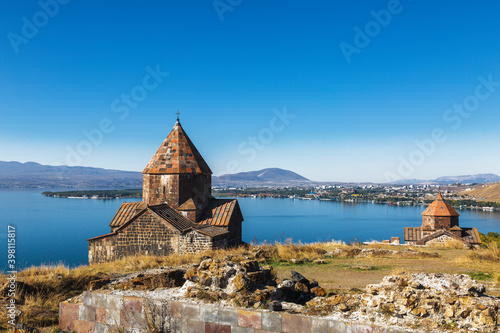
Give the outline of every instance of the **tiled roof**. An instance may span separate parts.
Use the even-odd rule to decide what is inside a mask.
[[[463,228],[463,230],[462,237],[466,240],[471,244],[482,244],[479,233],[476,228]]]
[[[469,242],[463,238],[455,236],[454,234],[446,230],[441,229],[441,230],[435,232],[420,239],[417,243],[417,245],[425,245],[425,243],[431,240],[439,237],[445,235],[453,239],[467,243]]]
[[[127,222],[141,211],[146,209],[147,205],[142,202],[127,202],[122,204],[112,220],[109,225],[111,227],[119,227]]]
[[[179,207],[178,210],[184,211],[187,210],[197,210],[201,208],[199,204],[197,205],[195,201],[191,198],[190,198]]]
[[[182,173],[203,174],[212,174],[211,170],[185,132],[178,120],[173,129],[159,148],[146,167],[143,171],[144,174],[178,174]]]
[[[182,232],[189,229],[197,225],[190,220],[185,217],[167,204],[162,204],[158,205],[149,207],[151,210],[167,222],[173,226],[177,229]]]
[[[452,206],[445,202],[440,192],[437,198],[434,202],[433,202],[426,208],[422,214],[422,215],[431,216],[460,216]]]
[[[430,240],[442,235],[446,235],[452,238],[458,239],[466,242],[470,244],[480,244],[481,240],[478,232],[476,228],[463,228],[455,229],[453,228],[449,230],[462,230],[461,237],[458,237],[449,231],[445,230],[439,230],[425,237],[422,237],[423,235],[421,227],[414,228],[412,227],[404,227],[404,238],[405,242],[409,241],[414,242],[424,243]]]
[[[107,234],[98,236],[88,239],[85,240],[88,241],[92,241],[100,239],[107,238],[112,236],[116,236],[118,234],[115,232],[114,232]]]
[[[234,214],[238,214],[243,219],[239,205],[237,199],[212,199],[207,206],[204,211],[201,217],[199,224],[206,224],[214,226],[221,226],[226,227],[229,225],[231,218]]]
[[[216,227],[208,225],[199,225],[193,228],[193,230],[200,232],[209,236],[215,237],[220,235],[224,235],[230,233],[226,229],[218,227]]]
[[[422,237],[422,231],[420,227],[404,227],[404,238],[405,242],[408,241],[415,242],[421,239]]]

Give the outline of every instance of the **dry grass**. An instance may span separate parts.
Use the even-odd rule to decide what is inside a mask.
[[[457,262],[461,263],[478,262],[500,262],[500,243],[488,243],[485,247],[469,252],[466,256],[458,258]]]
[[[443,243],[433,243],[432,246],[436,248],[440,248],[457,249],[462,249],[466,248],[466,247],[463,242],[453,239],[451,240],[447,240]]]
[[[116,275],[145,270],[151,268],[176,266],[199,262],[205,254],[215,259],[240,261],[255,256],[268,258],[280,278],[289,277],[291,269],[296,270],[308,278],[317,280],[327,290],[358,288],[363,289],[367,284],[379,282],[386,275],[404,272],[472,273],[483,272],[491,276],[491,283],[500,283],[500,247],[494,243],[485,248],[473,251],[453,248],[428,248],[396,247],[388,245],[376,244],[365,246],[352,246],[339,242],[304,244],[293,244],[289,242],[284,244],[264,244],[253,247],[241,247],[234,249],[212,251],[200,254],[174,255],[162,257],[145,256],[129,257],[115,262],[88,266],[83,266],[72,269],[62,266],[49,266],[31,267],[19,273],[17,279],[19,288],[24,288],[16,300],[23,313],[21,321],[30,326],[41,327],[57,324],[58,306],[59,302],[75,296],[89,288],[91,281]],[[402,251],[393,256],[389,251],[379,251],[380,255],[356,257],[361,248],[371,248]],[[305,257],[311,260],[322,258],[327,264],[319,265],[310,263],[302,264],[292,264],[289,259],[301,259]],[[6,330],[7,326],[4,306],[0,306],[0,331]],[[342,249],[342,254],[333,257],[324,255],[328,252],[333,252],[338,249]],[[0,275],[0,289],[6,282],[6,276]],[[418,251],[407,255],[408,250]],[[433,256],[437,252],[439,257]]]

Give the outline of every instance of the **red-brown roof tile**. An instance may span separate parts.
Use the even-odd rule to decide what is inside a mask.
[[[122,204],[112,220],[109,225],[111,227],[120,227],[131,219],[141,211],[146,209],[147,205],[143,202],[127,202]]]
[[[422,215],[429,216],[460,216],[452,206],[445,202],[440,192],[437,198],[434,202],[433,202],[426,208],[422,214]]]
[[[144,174],[175,174],[182,173],[205,174],[212,174],[212,172],[207,164],[187,135],[183,129],[179,121],[177,121],[174,127],[143,171]]]
[[[228,226],[234,214],[238,214],[241,218],[243,220],[237,199],[212,199],[208,205],[205,209],[200,221],[199,224],[206,224],[214,226],[224,227]]]

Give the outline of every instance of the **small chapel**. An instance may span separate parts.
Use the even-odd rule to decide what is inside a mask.
[[[143,196],[141,202],[131,202],[123,203],[109,224],[111,228],[110,233],[89,239],[89,264],[108,262],[128,256],[141,255],[155,255],[162,256],[174,253],[181,254],[199,252],[216,248],[224,248],[239,245],[241,240],[243,218],[237,199],[217,199],[212,196],[211,183],[212,171],[183,129],[178,118],[173,128],[143,171]]]
[[[482,243],[479,234],[476,228],[467,228],[459,226],[459,214],[451,205],[446,202],[440,192],[437,199],[430,204],[422,213],[422,225],[419,227],[404,227],[404,239],[406,244],[423,245],[427,245],[439,243],[444,243],[448,241],[456,241],[462,243],[465,248],[476,248]]]

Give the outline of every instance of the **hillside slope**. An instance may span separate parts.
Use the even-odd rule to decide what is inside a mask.
[[[463,191],[458,194],[463,195],[470,197],[475,197],[476,200],[481,201],[485,201],[500,202],[500,183],[489,185],[484,185],[477,187],[472,190],[467,191]]]
[[[267,168],[261,170],[222,175],[218,177],[213,177],[213,183],[217,185],[231,185],[236,186],[251,185],[255,186],[276,184],[277,185],[289,184],[287,185],[305,184],[311,182],[308,179],[294,172],[278,168]]]

